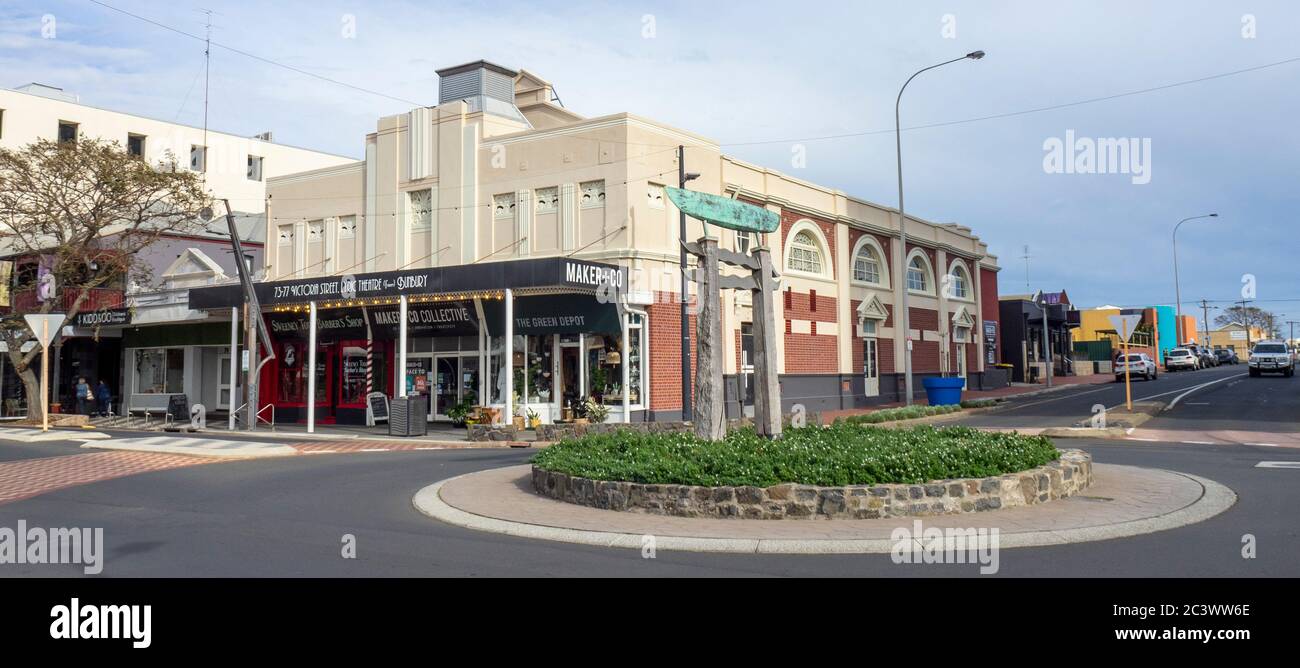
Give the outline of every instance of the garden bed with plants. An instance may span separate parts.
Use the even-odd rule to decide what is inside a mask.
[[[985,432],[966,427],[890,429],[842,423],[826,428],[810,427],[787,430],[781,440],[767,441],[749,430],[731,432],[723,441],[702,441],[687,433],[639,433],[620,431],[561,441],[533,458],[533,484],[537,492],[559,500],[602,508],[684,516],[741,517],[764,519],[804,517],[869,518],[958,513],[1032,504],[1071,495],[1091,482],[1091,461],[1082,451],[1059,452],[1047,438],[1010,433]]]

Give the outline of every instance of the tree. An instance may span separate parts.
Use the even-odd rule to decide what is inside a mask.
[[[1224,309],[1222,314],[1215,318],[1215,324],[1221,326],[1233,324],[1240,324],[1249,328],[1256,327],[1262,330],[1265,336],[1270,336],[1277,330],[1275,314],[1253,306],[1245,306],[1237,305]]]
[[[154,167],[124,151],[119,143],[81,137],[74,142],[58,143],[43,139],[18,150],[0,149],[0,246],[7,257],[39,256],[45,273],[52,275],[56,292],[35,306],[22,309],[27,313],[64,312],[69,322],[86,306],[93,288],[123,288],[128,280],[146,278],[147,268],[136,257],[163,233],[192,233],[203,228],[201,213],[211,203],[199,174],[177,169],[171,155]],[[41,419],[40,386],[33,363],[40,353],[39,345],[24,346],[34,339],[17,307],[0,321],[0,340],[6,344],[10,363],[22,380],[29,400],[28,418]],[[36,287],[19,284],[17,290]]]

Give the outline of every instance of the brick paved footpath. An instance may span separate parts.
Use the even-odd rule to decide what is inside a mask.
[[[140,452],[113,451],[21,460],[0,463],[0,504],[28,498],[60,489],[136,474],[211,463],[214,459],[181,455]]]

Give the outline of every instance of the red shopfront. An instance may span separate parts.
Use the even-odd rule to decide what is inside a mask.
[[[316,363],[315,412],[317,422],[362,425],[366,420],[366,396],[370,391],[394,395],[394,373],[397,345],[397,307],[320,309],[318,314]],[[299,312],[265,314],[276,357],[263,368],[260,381],[262,402],[275,404],[276,422],[306,422],[308,384],[308,314]],[[437,336],[455,338],[477,336],[478,326],[472,303],[464,302],[413,305],[408,312],[408,338],[412,340]],[[417,368],[424,361],[414,354],[408,360],[408,392],[430,394],[433,390],[432,368],[422,374]]]

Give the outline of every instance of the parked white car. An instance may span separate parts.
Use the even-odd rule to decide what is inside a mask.
[[[1251,351],[1248,363],[1250,377],[1257,377],[1264,373],[1281,373],[1285,376],[1290,377],[1294,375],[1295,367],[1295,358],[1284,341],[1261,341],[1255,345]]]
[[[1176,348],[1169,351],[1165,354],[1165,360],[1166,370],[1171,372],[1176,370],[1185,369],[1195,370],[1200,367],[1199,358],[1186,348]]]
[[[1120,356],[1114,367],[1115,382],[1124,382],[1126,369],[1131,378],[1141,377],[1146,380],[1153,380],[1157,378],[1158,371],[1157,366],[1150,356],[1145,353],[1132,353]]]

